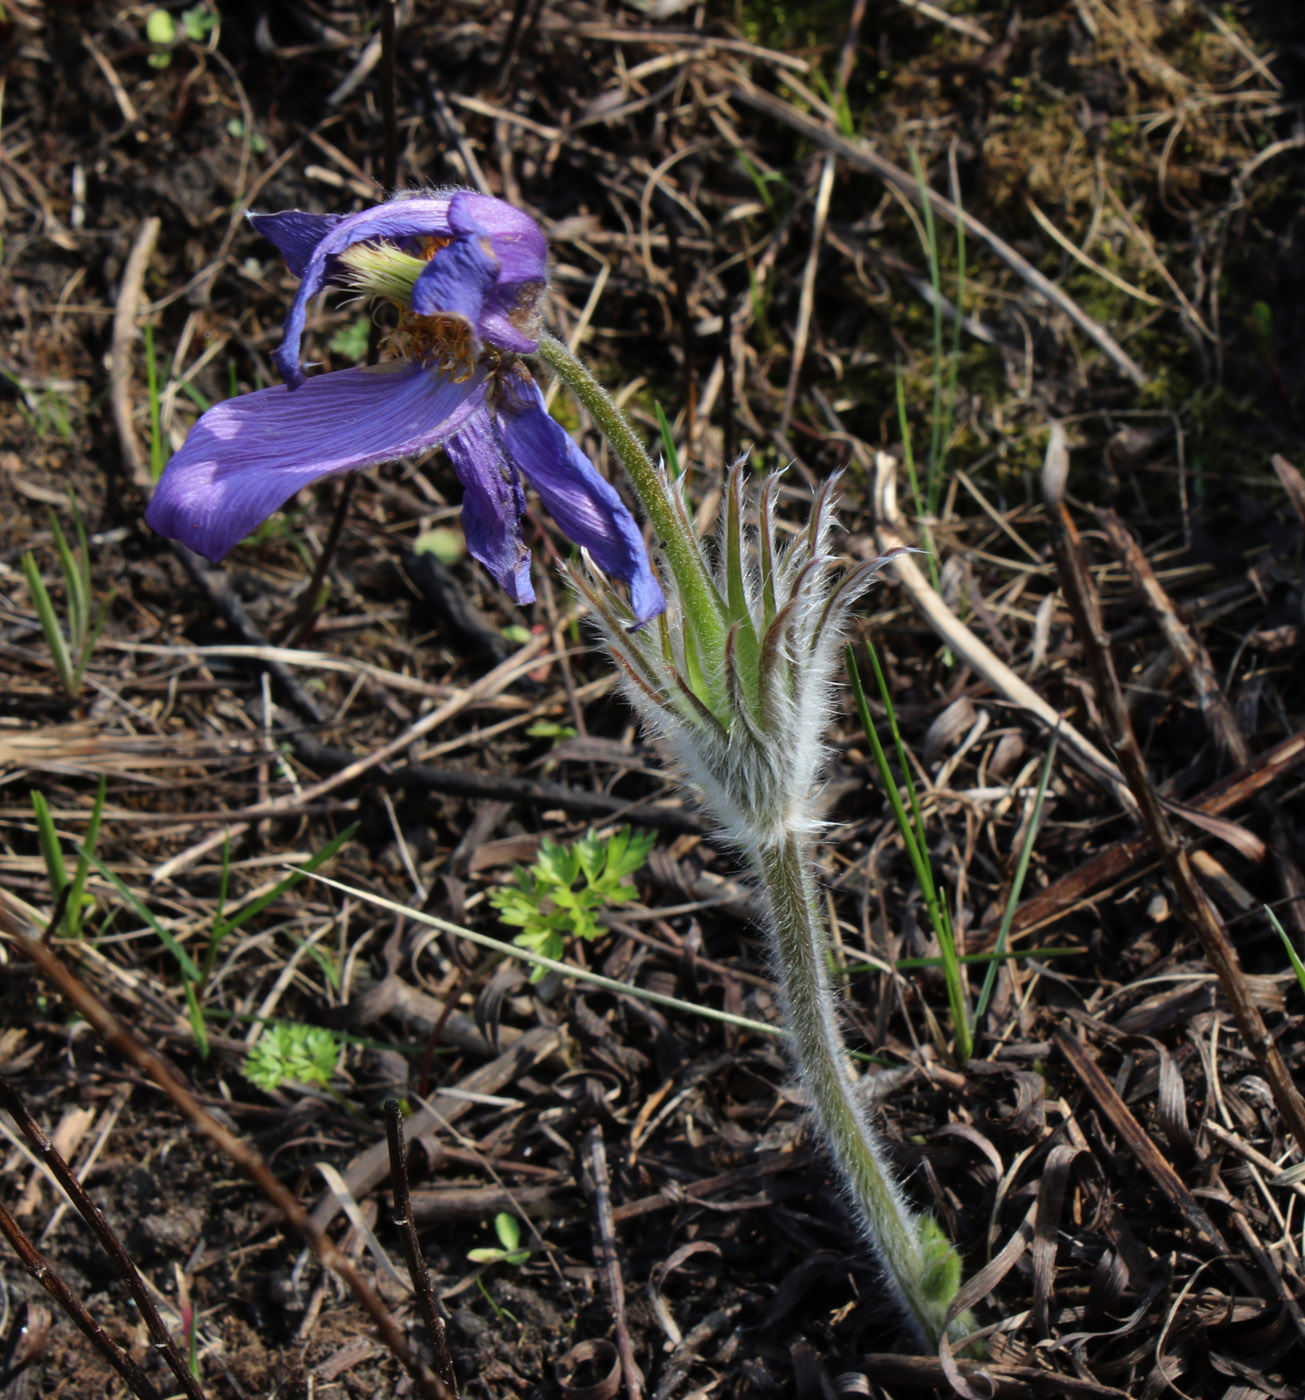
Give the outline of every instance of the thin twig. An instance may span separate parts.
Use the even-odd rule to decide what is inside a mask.
[[[309,1245],[323,1267],[338,1275],[377,1327],[381,1337],[426,1400],[453,1400],[443,1382],[408,1346],[392,1313],[355,1265],[313,1221],[299,1200],[276,1178],[258,1151],[209,1113],[156,1052],[137,1039],[110,1010],[36,935],[23,927],[8,905],[0,906],[0,928],[11,937],[21,953],[36,965],[44,979],[69,1001],[92,1026],[103,1041],[164,1092],[180,1113],[251,1179]]]
[[[445,1328],[427,1268],[421,1254],[412,1209],[402,1111],[397,1099],[389,1099],[383,1106],[385,1118],[394,1205],[394,1222],[400,1234],[409,1274],[434,1355],[434,1368],[455,1400],[459,1394],[456,1375],[445,1337]]]
[[[1251,761],[1251,749],[1234,709],[1228,701],[1206,647],[1182,619],[1130,531],[1113,510],[1099,510],[1098,517],[1138,591],[1143,594],[1168,645],[1181,662],[1195,688],[1202,716],[1218,748],[1240,767]],[[1283,896],[1284,912],[1296,933],[1305,935],[1305,878],[1292,854],[1293,836],[1281,811],[1265,794],[1256,800],[1254,808],[1272,832],[1273,866]]]
[[[152,486],[148,464],[132,421],[131,383],[132,353],[137,330],[137,316],[141,301],[144,277],[161,228],[161,219],[152,216],[142,223],[124,267],[114,316],[110,354],[110,401],[120,449],[134,485],[147,492]]]
[[[161,1400],[160,1393],[143,1373],[137,1363],[116,1344],[94,1320],[80,1300],[32,1243],[4,1206],[0,1204],[0,1231],[8,1240],[31,1276],[42,1286],[140,1400]]]
[[[624,1282],[617,1245],[610,1192],[610,1178],[601,1126],[595,1122],[585,1135],[586,1183],[591,1187],[599,1238],[600,1267],[604,1278],[628,1400],[643,1400],[643,1378],[634,1356],[626,1315]]]
[[[153,1298],[138,1269],[113,1230],[51,1141],[28,1111],[15,1086],[5,1076],[0,1076],[0,1103],[9,1113],[74,1205],[114,1264],[139,1308],[155,1350],[161,1352],[185,1394],[193,1400],[205,1400],[205,1393],[162,1320]]]
[[[1130,813],[1135,807],[1133,795],[1118,766],[1078,731],[1006,664],[948,608],[913,560],[903,538],[896,503],[896,462],[882,451],[875,457],[875,538],[880,554],[893,556],[885,571],[905,587],[917,609],[945,642],[1003,697],[1027,710],[1052,733],[1056,733],[1092,779],[1107,784]],[[1248,859],[1262,860],[1265,848],[1261,839],[1237,824],[1213,817],[1168,798],[1160,798],[1161,805],[1172,814],[1227,843]]]
[[[1301,1149],[1305,1149],[1305,1104],[1253,998],[1247,979],[1219,916],[1195,876],[1188,853],[1180,844],[1153,784],[1133,729],[1101,617],[1098,599],[1086,566],[1082,542],[1063,500],[1066,452],[1064,432],[1057,423],[1053,428],[1044,471],[1044,496],[1051,519],[1052,543],[1066,599],[1091,674],[1108,739],[1127,780],[1143,824],[1159,854],[1186,921],[1198,937],[1228,999],[1241,1035],[1270,1087],[1284,1124]]]
[[[1103,781],[1117,792],[1126,792],[1122,776],[1115,764],[1004,663],[950,611],[914,562],[903,537],[897,508],[895,459],[881,452],[875,454],[875,539],[878,552],[893,559],[886,572],[905,588],[913,603],[945,643],[1000,694],[1029,712],[1051,733],[1058,733],[1067,750],[1076,756],[1093,779]]]
[[[859,141],[852,141],[770,94],[736,79],[732,94],[830,150],[850,164],[870,171],[917,204],[927,198],[935,211],[954,224],[961,224],[967,234],[983,244],[1050,305],[1064,313],[1131,381],[1140,386],[1148,382],[1146,373],[1099,323],[1087,315],[1075,301],[1042,274],[1002,238],[974,217]]]

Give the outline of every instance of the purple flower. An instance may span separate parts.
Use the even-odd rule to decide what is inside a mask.
[[[601,570],[630,586],[632,611],[641,625],[666,607],[636,523],[615,491],[545,408],[538,387],[517,357],[538,349],[539,306],[546,284],[546,244],[540,228],[526,214],[497,199],[465,191],[399,199],[346,216],[289,212],[249,216],[255,227],[275,244],[300,282],[274,359],[287,383],[221,403],[204,413],[165,470],[145,515],[152,528],[216,561],[303,487],[326,476],[444,447],[464,488],[463,523],[469,549],[517,603],[533,601],[529,552],[521,538],[524,475],[569,538],[587,551]],[[386,339],[393,358],[379,365],[305,377],[299,359],[307,309],[316,293],[333,284],[397,303],[399,323]]]

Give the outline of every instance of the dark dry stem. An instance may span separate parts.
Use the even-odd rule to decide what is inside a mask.
[[[32,1117],[17,1090],[7,1078],[0,1076],[0,1103],[10,1114],[56,1179],[114,1264],[140,1310],[155,1348],[162,1353],[182,1389],[191,1400],[205,1400],[204,1392],[163,1322],[152,1297],[134,1262],[100,1211],[38,1123]]]
[[[1047,500],[1052,526],[1052,544],[1067,603],[1092,678],[1108,741],[1136,802],[1143,824],[1160,856],[1185,920],[1196,934],[1230,1004],[1241,1035],[1269,1085],[1285,1126],[1295,1139],[1299,1149],[1305,1152],[1305,1104],[1252,996],[1248,981],[1223,925],[1204,890],[1198,884],[1187,852],[1180,844],[1158,796],[1137,741],[1101,619],[1098,601],[1087,571],[1081,538],[1058,492]]]
[[[389,1099],[383,1106],[390,1163],[392,1192],[394,1199],[394,1222],[399,1232],[411,1281],[433,1351],[435,1369],[455,1400],[459,1394],[456,1374],[446,1341],[444,1324],[426,1265],[421,1253],[412,1208],[402,1110],[397,1100]]]
[[[76,1325],[140,1400],[161,1400],[159,1393],[134,1360],[113,1341],[94,1320],[80,1300],[34,1246],[4,1206],[0,1204],[0,1231],[8,1240],[31,1276],[42,1286],[59,1307]]]
[[[244,1171],[308,1243],[324,1267],[339,1275],[376,1325],[383,1340],[427,1400],[454,1400],[447,1388],[435,1373],[409,1349],[392,1314],[355,1266],[315,1224],[298,1199],[276,1178],[258,1152],[209,1113],[155,1052],[140,1042],[74,973],[38,939],[21,927],[8,910],[0,907],[0,926],[14,941],[20,952],[37,966],[44,978],[86,1018],[104,1041],[153,1082],[170,1098],[178,1110],[234,1163]]]

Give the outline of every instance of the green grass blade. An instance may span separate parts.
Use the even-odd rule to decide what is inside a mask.
[[[31,790],[30,797],[37,828],[38,840],[53,899],[58,900],[68,883],[66,868],[59,837],[48,804],[40,790]],[[66,905],[63,923],[67,928],[68,910]]]
[[[89,601],[91,594],[91,579],[90,548],[83,515],[74,492],[69,488],[69,499],[78,545],[78,555],[79,573],[85,598]],[[86,614],[89,616],[89,605]]]
[[[184,982],[184,992],[187,1005],[187,1016],[197,1048],[202,1059],[208,1060],[210,1051],[210,1044],[203,1009],[199,995],[199,988],[196,982],[188,980]]]
[[[65,925],[68,935],[74,937],[80,936],[84,916],[83,903],[84,890],[89,865],[87,852],[93,853],[97,843],[106,796],[106,778],[101,774],[86,834],[73,878],[65,915]]]
[[[781,1038],[788,1034],[783,1028],[691,1003],[598,974],[583,968],[540,955],[450,922],[315,872],[310,878],[375,906],[433,928],[448,932],[507,957],[603,988],[616,994],[630,997],[690,1015]]]
[[[155,351],[153,325],[147,321],[144,328],[145,352],[150,426],[149,465],[151,480],[157,483],[166,463],[161,425],[161,407]]]
[[[926,850],[922,819],[885,678],[873,645],[868,646],[881,697],[885,705],[913,814],[908,815],[870,713],[851,644],[845,647],[846,666],[857,709],[921,892],[941,951],[958,1058],[964,1064],[973,1052],[972,1022],[967,1003],[950,918],[944,901],[940,899]]]
[[[206,981],[212,971],[221,944],[229,930],[224,916],[229,888],[230,860],[230,835],[228,831],[224,838],[222,849],[222,860],[219,885],[215,906],[213,922],[204,964],[203,980]]]
[[[681,466],[674,440],[671,426],[659,402],[655,402],[654,407],[659,427],[665,462],[671,481],[678,481],[681,475]]]
[[[78,689],[87,666],[93,654],[95,646],[107,619],[108,609],[114,593],[101,601],[95,620],[83,642],[74,669],[74,680]]]
[[[1271,923],[1278,933],[1281,939],[1302,991],[1305,992],[1305,967],[1293,944],[1289,935],[1272,909],[1264,905],[1265,912]]]
[[[1008,936],[1027,872],[1041,820],[1045,796],[1058,743],[1058,734],[1053,734],[1041,767],[1032,816],[1018,858],[1010,893],[993,950],[998,956],[1004,955]],[[976,1024],[985,1013],[991,998],[999,965],[994,961],[987,969],[975,1010]]]
[[[357,830],[359,823],[353,823],[333,838],[318,852],[282,880],[272,889],[246,905],[234,916],[225,922],[223,936],[242,927],[246,922],[273,902],[295,887],[329,860],[350,840]]]
[[[76,696],[78,687],[60,622],[57,616],[51,599],[32,554],[26,551],[22,557],[22,565],[33,604],[49,647],[56,672],[65,691],[71,698]]]
[[[49,516],[52,533],[65,583],[68,624],[68,641],[71,652],[76,655],[88,630],[89,614],[89,601],[88,590],[83,581],[82,571],[68,543],[66,536],[56,515],[51,509]]]
[[[944,361],[943,340],[943,306],[938,236],[926,175],[917,149],[912,145],[910,152],[912,169],[919,187],[932,294],[933,366],[933,396],[928,473],[926,480],[926,499],[930,516],[936,515],[940,495],[942,456],[942,429],[944,409],[944,394],[942,373]]]
[[[173,935],[144,904],[123,880],[97,857],[83,847],[80,851],[101,876],[111,884],[138,917],[150,927],[177,963],[184,983],[199,982],[201,975],[199,967]]]

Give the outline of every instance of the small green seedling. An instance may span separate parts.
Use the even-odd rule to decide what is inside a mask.
[[[252,1083],[268,1092],[274,1091],[289,1083],[327,1087],[334,1078],[340,1052],[340,1042],[329,1029],[307,1025],[280,1022],[269,1025],[246,1056],[241,1073]]]
[[[24,553],[21,561],[31,599],[50,649],[53,662],[61,684],[70,698],[76,698],[81,688],[81,681],[106,617],[111,595],[103,600],[94,618],[91,614],[90,550],[83,519],[75,497],[69,493],[78,548],[74,554],[55,512],[50,512],[50,524],[65,588],[66,631],[58,616],[33,554],[29,551]]]
[[[496,1215],[494,1223],[495,1231],[500,1243],[499,1248],[479,1248],[468,1251],[467,1257],[469,1261],[478,1264],[506,1263],[517,1268],[529,1260],[531,1251],[520,1247],[520,1224],[511,1213],[501,1212]]]
[[[147,60],[151,67],[162,69],[171,65],[171,51],[179,39],[178,25],[169,12],[161,7],[147,13],[145,24],[145,37],[153,49]],[[206,4],[200,3],[182,12],[180,18],[180,29],[185,38],[196,44],[206,42],[218,23],[218,15]]]
[[[220,883],[213,920],[206,947],[201,954],[202,962],[198,962],[123,880],[90,852],[84,851],[85,857],[116,890],[128,907],[151,928],[175,961],[186,1001],[193,1038],[201,1057],[207,1058],[210,1046],[203,1002],[208,983],[215,967],[219,950],[227,937],[291,890],[331,859],[356,831],[356,823],[335,836],[319,851],[264,893],[251,900],[230,917],[225,913],[229,876],[229,846],[224,846]],[[338,990],[338,970],[324,957],[311,948],[310,952]]]
[[[246,135],[246,129],[243,119],[239,117],[231,117],[226,124],[226,130],[233,139],[243,141]],[[258,132],[252,129],[248,132],[250,149],[256,154],[264,154],[267,148],[265,138]]]
[[[328,349],[354,364],[361,363],[366,358],[371,328],[370,318],[366,316],[358,316],[336,330],[328,342]]]
[[[594,916],[595,911],[635,899],[638,891],[624,880],[645,865],[656,835],[622,828],[605,839],[592,832],[568,846],[542,841],[536,862],[529,871],[517,866],[514,886],[492,891],[489,898],[504,923],[524,929],[513,941],[516,945],[553,959],[561,958],[567,937],[595,940],[601,930]],[[541,979],[545,969],[536,967],[530,976],[533,982]]]
[[[520,1225],[515,1217],[504,1211],[495,1216],[495,1231],[500,1242],[500,1248],[479,1248],[468,1251],[467,1260],[479,1265],[505,1263],[515,1267],[523,1265],[530,1257],[530,1250],[519,1249],[520,1237]],[[517,1324],[517,1318],[494,1299],[478,1274],[475,1279],[478,1289],[500,1321],[510,1321]]]
[[[85,840],[73,878],[69,880],[59,837],[46,799],[39,790],[31,790],[30,797],[37,826],[38,838],[53,898],[57,902],[68,889],[61,920],[61,935],[71,938],[80,938],[85,917],[94,900],[84,892],[86,879],[98,837],[105,800],[106,780],[101,776],[87,828]]]

